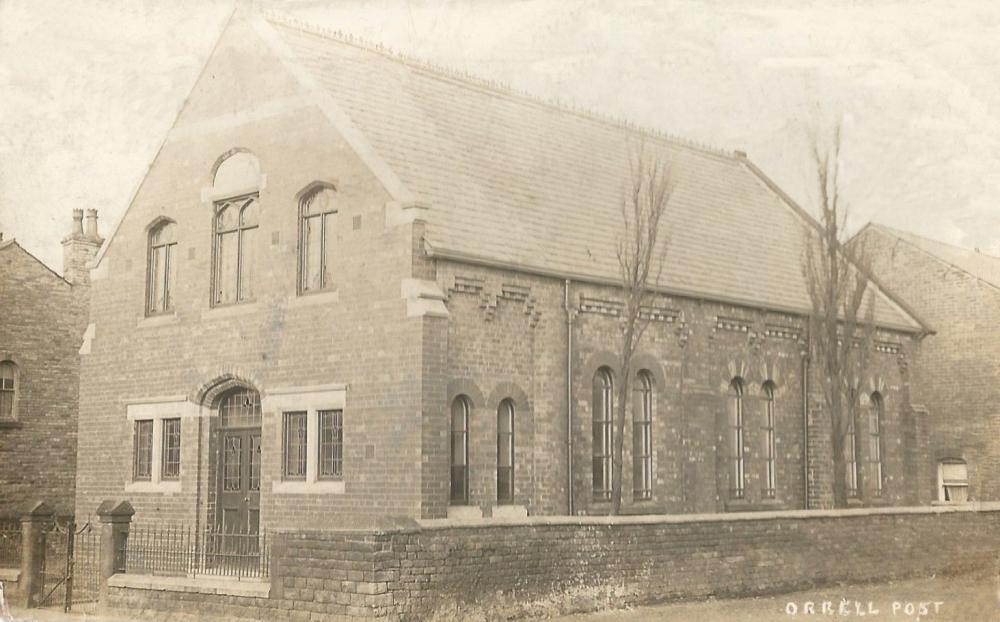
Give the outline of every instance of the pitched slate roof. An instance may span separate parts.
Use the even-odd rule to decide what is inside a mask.
[[[951,265],[996,288],[1000,288],[1000,257],[972,249],[956,246],[928,238],[922,237],[912,233],[873,223],[866,227],[908,244],[932,256],[941,261]]]
[[[619,278],[615,239],[621,226],[621,202],[630,179],[629,157],[641,148],[646,156],[668,162],[675,185],[660,239],[668,246],[661,284],[671,292],[789,311],[807,313],[811,307],[802,274],[803,228],[811,220],[740,154],[722,152],[555,105],[300,25],[270,18],[272,26],[316,83],[335,100],[411,193],[427,204],[427,244],[435,254],[520,266],[548,273],[613,281]],[[918,331],[921,324],[884,295],[876,311],[880,324]]]

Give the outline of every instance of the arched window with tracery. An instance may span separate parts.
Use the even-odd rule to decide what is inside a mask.
[[[300,254],[299,289],[303,293],[333,288],[333,280],[330,272],[333,262],[337,224],[337,214],[336,191],[332,186],[318,185],[305,193],[300,200]]]
[[[868,413],[869,423],[868,427],[869,441],[868,455],[871,476],[873,480],[873,491],[876,496],[882,496],[884,489],[884,472],[882,438],[882,429],[884,406],[884,401],[880,393],[876,391],[870,397]]]
[[[764,498],[773,499],[776,495],[776,436],[775,413],[775,385],[769,381],[763,384],[762,388],[763,410],[762,426],[763,448],[762,454],[765,468],[762,494]]]
[[[596,500],[610,500],[612,492],[613,458],[613,392],[614,384],[612,372],[608,367],[602,367],[596,373],[593,380],[592,424],[592,443],[593,495]]]
[[[149,237],[147,280],[147,315],[169,312],[174,309],[174,287],[176,279],[177,263],[177,251],[176,224],[171,221],[163,221],[150,230]]]
[[[508,504],[513,503],[514,497],[514,418],[515,410],[513,400],[505,399],[499,403],[497,414],[497,501],[501,504]]]
[[[734,378],[730,384],[728,403],[729,451],[729,475],[730,497],[741,500],[745,495],[746,478],[745,471],[745,452],[744,437],[745,433],[744,406],[744,385],[741,378]]]
[[[465,396],[458,396],[453,400],[451,408],[450,442],[450,503],[454,505],[464,505],[469,503],[469,421],[471,409],[469,399]]]
[[[252,300],[254,296],[255,253],[260,212],[259,194],[263,179],[256,158],[246,151],[236,151],[221,162],[216,171],[212,190],[214,199],[213,240],[212,305],[229,304]]]
[[[641,370],[636,376],[634,392],[633,423],[633,498],[637,500],[647,500],[652,498],[652,423],[654,396],[654,386],[652,376],[648,370]]]

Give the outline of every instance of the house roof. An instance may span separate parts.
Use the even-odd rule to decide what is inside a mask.
[[[977,250],[953,245],[875,223],[871,223],[865,227],[901,241],[930,255],[940,261],[948,264],[994,287],[1000,288],[1000,257]]]
[[[18,251],[25,255],[32,260],[37,263],[59,281],[67,285],[71,285],[64,277],[60,275],[54,270],[26,249],[12,237],[0,240],[0,251],[4,251],[10,249]]]
[[[639,152],[668,164],[674,185],[659,241],[667,247],[660,284],[668,292],[806,314],[811,307],[802,272],[803,228],[815,223],[740,153],[712,149],[621,122],[545,102],[490,83],[436,67],[340,36],[272,16],[268,21],[315,84],[332,97],[403,184],[419,201],[428,203],[426,244],[435,255],[524,268],[546,273],[614,282],[620,278],[616,250],[622,201],[630,181],[630,158]],[[875,314],[879,324],[907,330],[922,331],[921,323],[884,294]]]

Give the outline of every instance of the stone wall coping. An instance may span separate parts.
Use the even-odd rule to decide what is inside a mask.
[[[880,515],[932,515],[948,513],[979,512],[1000,512],[1000,502],[978,502],[966,504],[923,506],[876,507],[840,509],[785,510],[720,513],[663,515],[575,516],[540,516],[521,518],[465,519],[420,519],[416,521],[419,529],[423,530],[461,528],[574,525],[579,526],[666,524],[682,524],[716,522],[720,523],[792,519],[846,518]]]
[[[269,581],[201,576],[174,577],[118,573],[108,578],[108,587],[165,591],[262,598],[269,598],[271,584]]]
[[[0,568],[0,581],[15,583],[13,582],[19,582],[21,572],[20,569],[14,568]]]

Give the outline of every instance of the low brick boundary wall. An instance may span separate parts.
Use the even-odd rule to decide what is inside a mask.
[[[418,528],[376,532],[311,532],[280,534],[274,542],[270,596],[257,598],[151,589],[108,587],[106,605],[153,617],[233,616],[264,619],[312,620],[348,616],[419,620],[498,619],[620,606],[671,599],[773,593],[815,586],[994,569],[1000,552],[1000,503],[976,507],[911,508],[730,514],[724,515],[561,518],[524,519],[519,522],[454,524],[446,521],[423,521]]]

